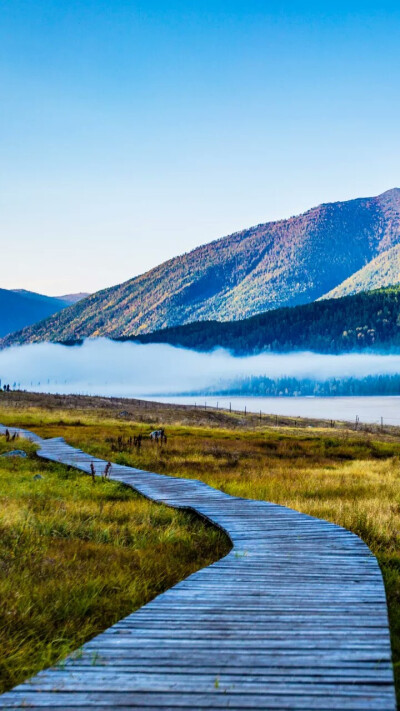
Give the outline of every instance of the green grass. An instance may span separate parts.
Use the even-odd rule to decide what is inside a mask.
[[[30,454],[27,459],[0,457],[0,643],[2,651],[0,665],[0,693],[78,648],[84,642],[199,568],[209,564],[228,552],[230,544],[222,533],[191,515],[149,502],[122,485],[98,480],[93,484],[90,477],[60,465],[42,462],[35,455],[35,448],[22,440],[8,445],[0,437],[0,454],[16,446]]]

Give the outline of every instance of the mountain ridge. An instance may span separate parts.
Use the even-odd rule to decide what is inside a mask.
[[[290,219],[260,224],[218,239],[172,259],[124,283],[93,294],[52,317],[7,339],[5,345],[13,343],[62,340],[101,336],[117,337],[135,335],[190,322],[217,319],[221,321],[238,320],[268,310],[312,302],[327,294],[379,255],[400,243],[400,188],[394,188],[378,196],[320,205]]]
[[[65,302],[56,298],[46,296],[23,290],[9,290],[0,288],[0,336],[5,337],[6,335],[35,323],[54,314],[56,312],[66,307]]]
[[[31,298],[37,300],[53,300],[60,301],[68,305],[74,304],[90,295],[89,293],[85,292],[81,292],[62,295],[50,296],[24,289],[19,288],[10,290],[14,293],[20,294],[28,298]]]
[[[381,253],[365,266],[321,298],[338,298],[343,296],[350,295],[363,291],[367,291],[400,283],[400,244],[399,244]]]
[[[72,293],[66,294],[59,296],[53,297],[63,301],[67,304],[70,305],[74,304],[90,296],[90,292],[78,292],[76,293]]]

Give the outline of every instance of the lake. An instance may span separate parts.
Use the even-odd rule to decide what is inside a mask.
[[[381,417],[386,425],[400,425],[400,397],[391,396],[339,397],[284,397],[280,398],[250,397],[209,397],[203,398],[191,396],[157,397],[146,398],[155,401],[182,404],[195,404],[199,406],[217,407],[229,410],[230,403],[233,410],[244,411],[245,407],[248,412],[282,415],[298,417],[320,418],[337,420],[354,421],[358,417],[360,422],[381,424]]]
[[[68,347],[57,344],[42,343],[4,349],[0,351],[0,382],[31,391],[67,394],[71,393],[147,399],[180,403],[205,403],[204,396],[183,396],[185,392],[205,392],[210,388],[228,390],[231,384],[251,376],[311,378],[322,382],[330,378],[363,377],[376,374],[400,374],[400,354],[371,354],[320,355],[313,353],[263,354],[238,358],[223,350],[202,353],[160,344],[117,343],[106,339],[88,339],[82,346]],[[386,424],[400,425],[400,397],[389,396],[361,397],[249,397],[206,396],[207,405],[228,408],[231,401],[233,409],[282,415],[352,421],[358,416],[361,423],[380,423],[381,416]]]

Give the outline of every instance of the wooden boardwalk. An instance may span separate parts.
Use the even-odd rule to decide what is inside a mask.
[[[164,476],[113,464],[110,478],[123,482],[154,501],[195,510],[225,530],[233,541],[233,551],[216,563],[197,572],[85,644],[81,653],[69,657],[64,664],[44,671],[0,697],[0,708],[49,708],[71,710],[101,708],[158,710],[208,709],[237,711],[246,709],[319,711],[346,710],[395,710],[395,702],[386,601],[380,569],[370,550],[357,536],[333,524],[270,503],[231,497],[198,481]],[[41,457],[73,466],[88,473],[92,461],[99,475],[106,463],[67,445],[63,439],[42,440],[33,434]]]

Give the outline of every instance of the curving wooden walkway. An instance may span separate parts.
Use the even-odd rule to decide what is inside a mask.
[[[220,561],[194,574],[84,645],[82,652],[67,659],[64,665],[48,669],[0,697],[0,708],[49,708],[70,710],[100,708],[157,710],[212,709],[276,709],[312,711],[353,710],[395,710],[395,702],[386,601],[380,569],[370,550],[357,536],[333,524],[270,503],[231,497],[198,481],[168,477],[113,464],[110,476],[152,499],[173,506],[193,509],[228,532],[234,549]],[[106,463],[67,445],[62,438],[46,440],[19,430],[39,444],[39,456],[89,472],[92,461],[99,475]]]

